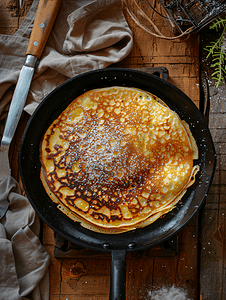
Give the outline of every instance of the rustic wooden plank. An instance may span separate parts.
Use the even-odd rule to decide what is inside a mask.
[[[33,1],[31,0],[24,0],[20,9],[19,5],[19,1],[17,0],[9,0],[11,1],[5,0],[1,0],[0,7],[0,33],[3,34],[10,34],[10,35],[14,34],[19,27],[22,23],[29,10],[30,7]]]
[[[61,274],[62,264],[62,260],[56,260],[54,257],[54,245],[45,245],[45,247],[50,256],[51,263],[49,268],[50,278],[50,294],[59,295],[61,294]]]
[[[153,284],[154,287],[171,286],[176,285],[174,286],[182,287],[189,295],[191,299],[197,299],[197,269],[198,265],[197,262],[198,248],[197,244],[198,230],[198,226],[186,226],[179,234],[179,246],[178,255],[174,257],[167,260],[166,259],[162,260],[163,259],[156,258],[155,266],[154,270],[155,274]]]
[[[212,187],[208,196],[203,210],[202,217],[201,244],[200,286],[200,297],[202,300],[219,299],[225,299],[226,295],[225,274],[225,248],[226,212],[225,197],[226,199],[226,144],[225,140],[226,134],[226,88],[225,83],[217,89],[214,85],[214,82],[211,77],[211,70],[206,66],[205,53],[203,50],[203,57],[202,74],[208,86],[209,93],[206,98],[209,103],[209,109],[208,122],[213,139],[217,155],[217,165]],[[202,36],[202,48],[216,38],[216,35],[208,32]]]
[[[61,294],[75,295],[73,296],[87,295],[91,297],[94,295],[109,296],[110,280],[110,259],[104,259],[100,258],[95,260],[87,258],[83,259],[64,259],[62,265],[62,270],[61,277],[62,275],[61,288]]]

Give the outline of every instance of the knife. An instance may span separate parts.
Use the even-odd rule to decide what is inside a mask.
[[[1,142],[0,151],[0,183],[7,177],[11,175],[11,171],[8,156],[10,144],[14,135],[17,126],[25,104],[34,72],[35,69],[42,54],[49,35],[62,2],[62,0],[40,0],[38,6],[34,23],[27,49],[25,62],[20,72],[19,78],[13,95],[6,122]],[[1,204],[0,207],[0,220],[2,215],[1,210]]]

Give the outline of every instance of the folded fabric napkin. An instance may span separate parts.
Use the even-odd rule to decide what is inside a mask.
[[[4,300],[8,299],[13,300],[26,299],[49,299],[49,291],[48,268],[50,261],[49,255],[41,244],[38,238],[40,229],[40,225],[39,220],[28,199],[20,194],[20,189],[19,184],[11,177],[9,177],[0,184],[0,202],[7,198],[9,202],[9,207],[7,213],[2,219],[0,225],[0,267],[0,299]],[[29,298],[24,297],[29,295]]]
[[[85,0],[64,0],[49,38],[41,59],[35,71],[25,108],[26,113],[31,114],[47,94],[67,79],[83,72],[106,67],[113,63],[117,63],[128,55],[132,48],[133,42],[132,34],[123,15],[120,0],[101,0],[97,1]],[[0,184],[0,204],[4,199],[8,199],[9,205],[7,213],[0,221],[0,300],[8,299],[13,300],[25,299],[42,300],[49,300],[49,287],[48,268],[50,261],[49,255],[39,241],[39,230],[40,224],[37,216],[26,197],[20,194],[19,184],[10,176]],[[2,134],[12,95],[22,67],[38,3],[38,0],[34,0],[28,14],[20,28],[13,36],[5,35],[0,35],[0,135]]]

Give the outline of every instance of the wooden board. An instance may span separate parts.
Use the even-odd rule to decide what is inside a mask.
[[[226,245],[225,241],[226,221],[226,207],[225,203],[226,195],[226,86],[224,81],[222,86],[215,88],[215,82],[211,76],[213,71],[209,66],[210,61],[206,60],[206,54],[205,50],[202,50],[201,78],[204,83],[206,100],[206,107],[209,107],[206,118],[213,138],[217,156],[217,166],[212,186],[204,207],[202,213],[202,223],[200,241],[201,254],[200,275],[200,300],[209,300],[213,299],[218,300],[226,298],[225,269],[226,260],[225,253]],[[215,41],[218,35],[213,31],[207,31],[201,35],[201,49],[204,49],[206,45],[209,45],[211,41]]]
[[[17,0],[2,0],[0,4],[0,33],[2,34],[6,34],[13,35],[22,23],[29,10],[30,7],[33,1],[31,0],[24,0],[20,9],[19,5],[19,1]]]

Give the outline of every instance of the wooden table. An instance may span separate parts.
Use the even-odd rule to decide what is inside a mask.
[[[203,246],[202,241],[208,242],[208,238],[212,233],[202,231],[200,216],[198,215],[173,238],[167,244],[154,247],[148,250],[134,253],[127,255],[127,300],[147,299],[151,291],[167,286],[171,287],[174,285],[183,289],[191,299],[225,299],[209,297],[204,291],[209,283],[209,293],[211,293],[211,274],[206,274],[208,281],[200,280],[200,269],[204,278],[205,270],[200,259],[200,254],[205,260],[205,264],[208,264],[208,259],[202,252]],[[56,239],[54,232],[44,223],[41,239],[51,257],[50,274],[50,286],[51,300],[67,299],[72,300],[104,300],[108,299],[110,280],[110,258],[108,254],[97,253],[84,249],[72,249],[72,253],[66,254],[58,250],[55,245]],[[164,67],[168,69],[169,75],[168,80],[188,95],[199,108],[200,102],[200,56],[199,33],[191,34],[187,39],[165,40],[154,37],[136,25],[125,11],[125,15],[134,35],[134,45],[131,53],[117,66],[132,68]],[[23,0],[23,7],[19,10],[17,1],[2,0],[0,7],[0,34],[12,34],[19,28],[33,0]],[[11,148],[11,156],[15,157],[25,125],[29,117],[25,114],[21,121]],[[13,175],[21,184],[16,163],[12,167]],[[223,281],[223,274],[215,274],[215,280]],[[220,295],[224,294],[222,283]],[[218,242],[224,238],[219,235]],[[223,252],[219,255],[224,256]],[[217,291],[220,291],[219,285]]]

